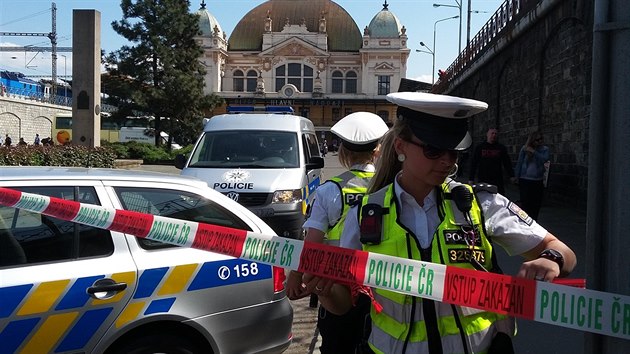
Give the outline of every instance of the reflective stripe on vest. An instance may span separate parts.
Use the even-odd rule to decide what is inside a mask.
[[[382,289],[373,289],[375,299],[384,308],[379,314],[372,307],[371,314],[373,324],[369,344],[376,353],[401,353],[406,341],[406,353],[428,352],[428,339],[422,311],[421,299]],[[445,303],[435,302],[438,329],[441,337],[442,347],[445,353],[465,353],[465,346],[475,353],[482,353],[488,349],[494,328],[493,323],[505,316],[470,308],[455,306]],[[421,259],[419,245],[412,234],[407,235],[407,231],[397,222],[397,213],[400,206],[395,202],[393,184],[363,198],[362,205],[377,204],[388,210],[383,212],[381,244],[375,245],[362,245],[365,251],[391,255],[404,258]],[[454,208],[454,203],[446,198],[450,193],[449,185],[444,183],[437,192],[442,205],[438,205],[442,221],[435,233],[431,245],[431,262],[466,268],[474,269],[468,261],[461,261],[458,251],[465,255],[464,250],[470,250],[458,231],[462,225],[467,225],[461,212]],[[474,226],[478,230],[473,251],[485,255],[482,263],[487,269],[491,268],[492,247],[481,226],[482,215],[475,199],[470,213]],[[463,343],[457,319],[461,322],[467,343]],[[453,313],[453,308],[457,310],[457,315]],[[458,184],[450,183],[452,187]],[[411,238],[408,243],[407,237]]]
[[[333,182],[340,188],[342,199],[341,216],[337,222],[329,228],[326,234],[326,244],[337,246],[339,246],[339,240],[342,233],[345,220],[350,205],[354,204],[361,199],[366,192],[370,181],[374,174],[374,172],[367,172],[350,170],[345,172],[338,176],[332,178],[329,180]]]

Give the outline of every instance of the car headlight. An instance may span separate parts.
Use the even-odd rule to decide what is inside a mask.
[[[284,204],[302,202],[302,193],[300,189],[295,189],[293,190],[285,190],[275,191],[273,196],[272,203]]]

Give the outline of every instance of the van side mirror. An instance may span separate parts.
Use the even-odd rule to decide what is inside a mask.
[[[178,169],[182,170],[185,166],[187,160],[184,154],[179,154],[175,156],[174,162],[174,166]]]
[[[324,167],[324,161],[323,157],[317,156],[312,156],[306,165],[306,170],[309,170],[320,169]]]

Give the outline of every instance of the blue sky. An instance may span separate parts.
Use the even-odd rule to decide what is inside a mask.
[[[423,42],[433,51],[434,25],[436,29],[435,53],[436,69],[446,69],[453,61],[458,53],[458,39],[459,19],[452,19],[436,22],[460,14],[455,0],[388,0],[389,10],[393,12],[407,29],[408,43],[411,52],[408,64],[407,77],[431,83],[432,61],[432,54],[416,52],[416,49],[427,50],[418,43]],[[108,53],[126,44],[125,40],[112,30],[110,22],[122,19],[119,0],[56,0],[58,46],[72,46],[72,9],[95,9],[101,13],[101,47]],[[49,33],[52,28],[51,11],[52,1],[40,0],[0,0],[0,32]],[[39,53],[23,52],[0,52],[0,70],[20,71],[28,75],[50,75],[51,61],[49,52]],[[207,8],[217,19],[229,36],[238,22],[247,12],[265,1],[261,0],[206,0]],[[383,7],[384,0],[336,0],[354,19],[361,31]],[[472,4],[471,23],[471,39],[505,0],[470,0]],[[29,45],[50,46],[50,41],[45,37],[28,37],[2,36],[0,40],[0,46]],[[72,53],[58,53],[57,74],[71,73],[72,63]],[[467,0],[463,0],[461,46],[465,48],[466,34]],[[191,12],[198,10],[201,0],[191,0]],[[454,6],[433,7],[434,3]]]

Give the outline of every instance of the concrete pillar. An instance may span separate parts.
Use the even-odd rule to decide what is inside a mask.
[[[95,10],[73,10],[73,55],[72,78],[73,101],[72,144],[94,147],[100,145],[100,116],[101,104],[100,100],[101,74],[101,13]]]
[[[628,231],[630,227],[629,189],[630,171],[628,164],[630,157],[630,126],[627,121],[630,116],[630,87],[627,82],[627,74],[630,67],[630,4],[627,0],[595,0],[593,41],[592,90],[589,138],[589,157],[586,260],[588,287],[595,290],[626,295],[630,294],[630,284],[628,277],[630,266],[630,258],[628,254]],[[618,338],[587,333],[585,339],[585,353],[630,353],[630,341]],[[623,331],[627,330],[628,313],[626,310]],[[607,315],[603,321],[612,320]]]

